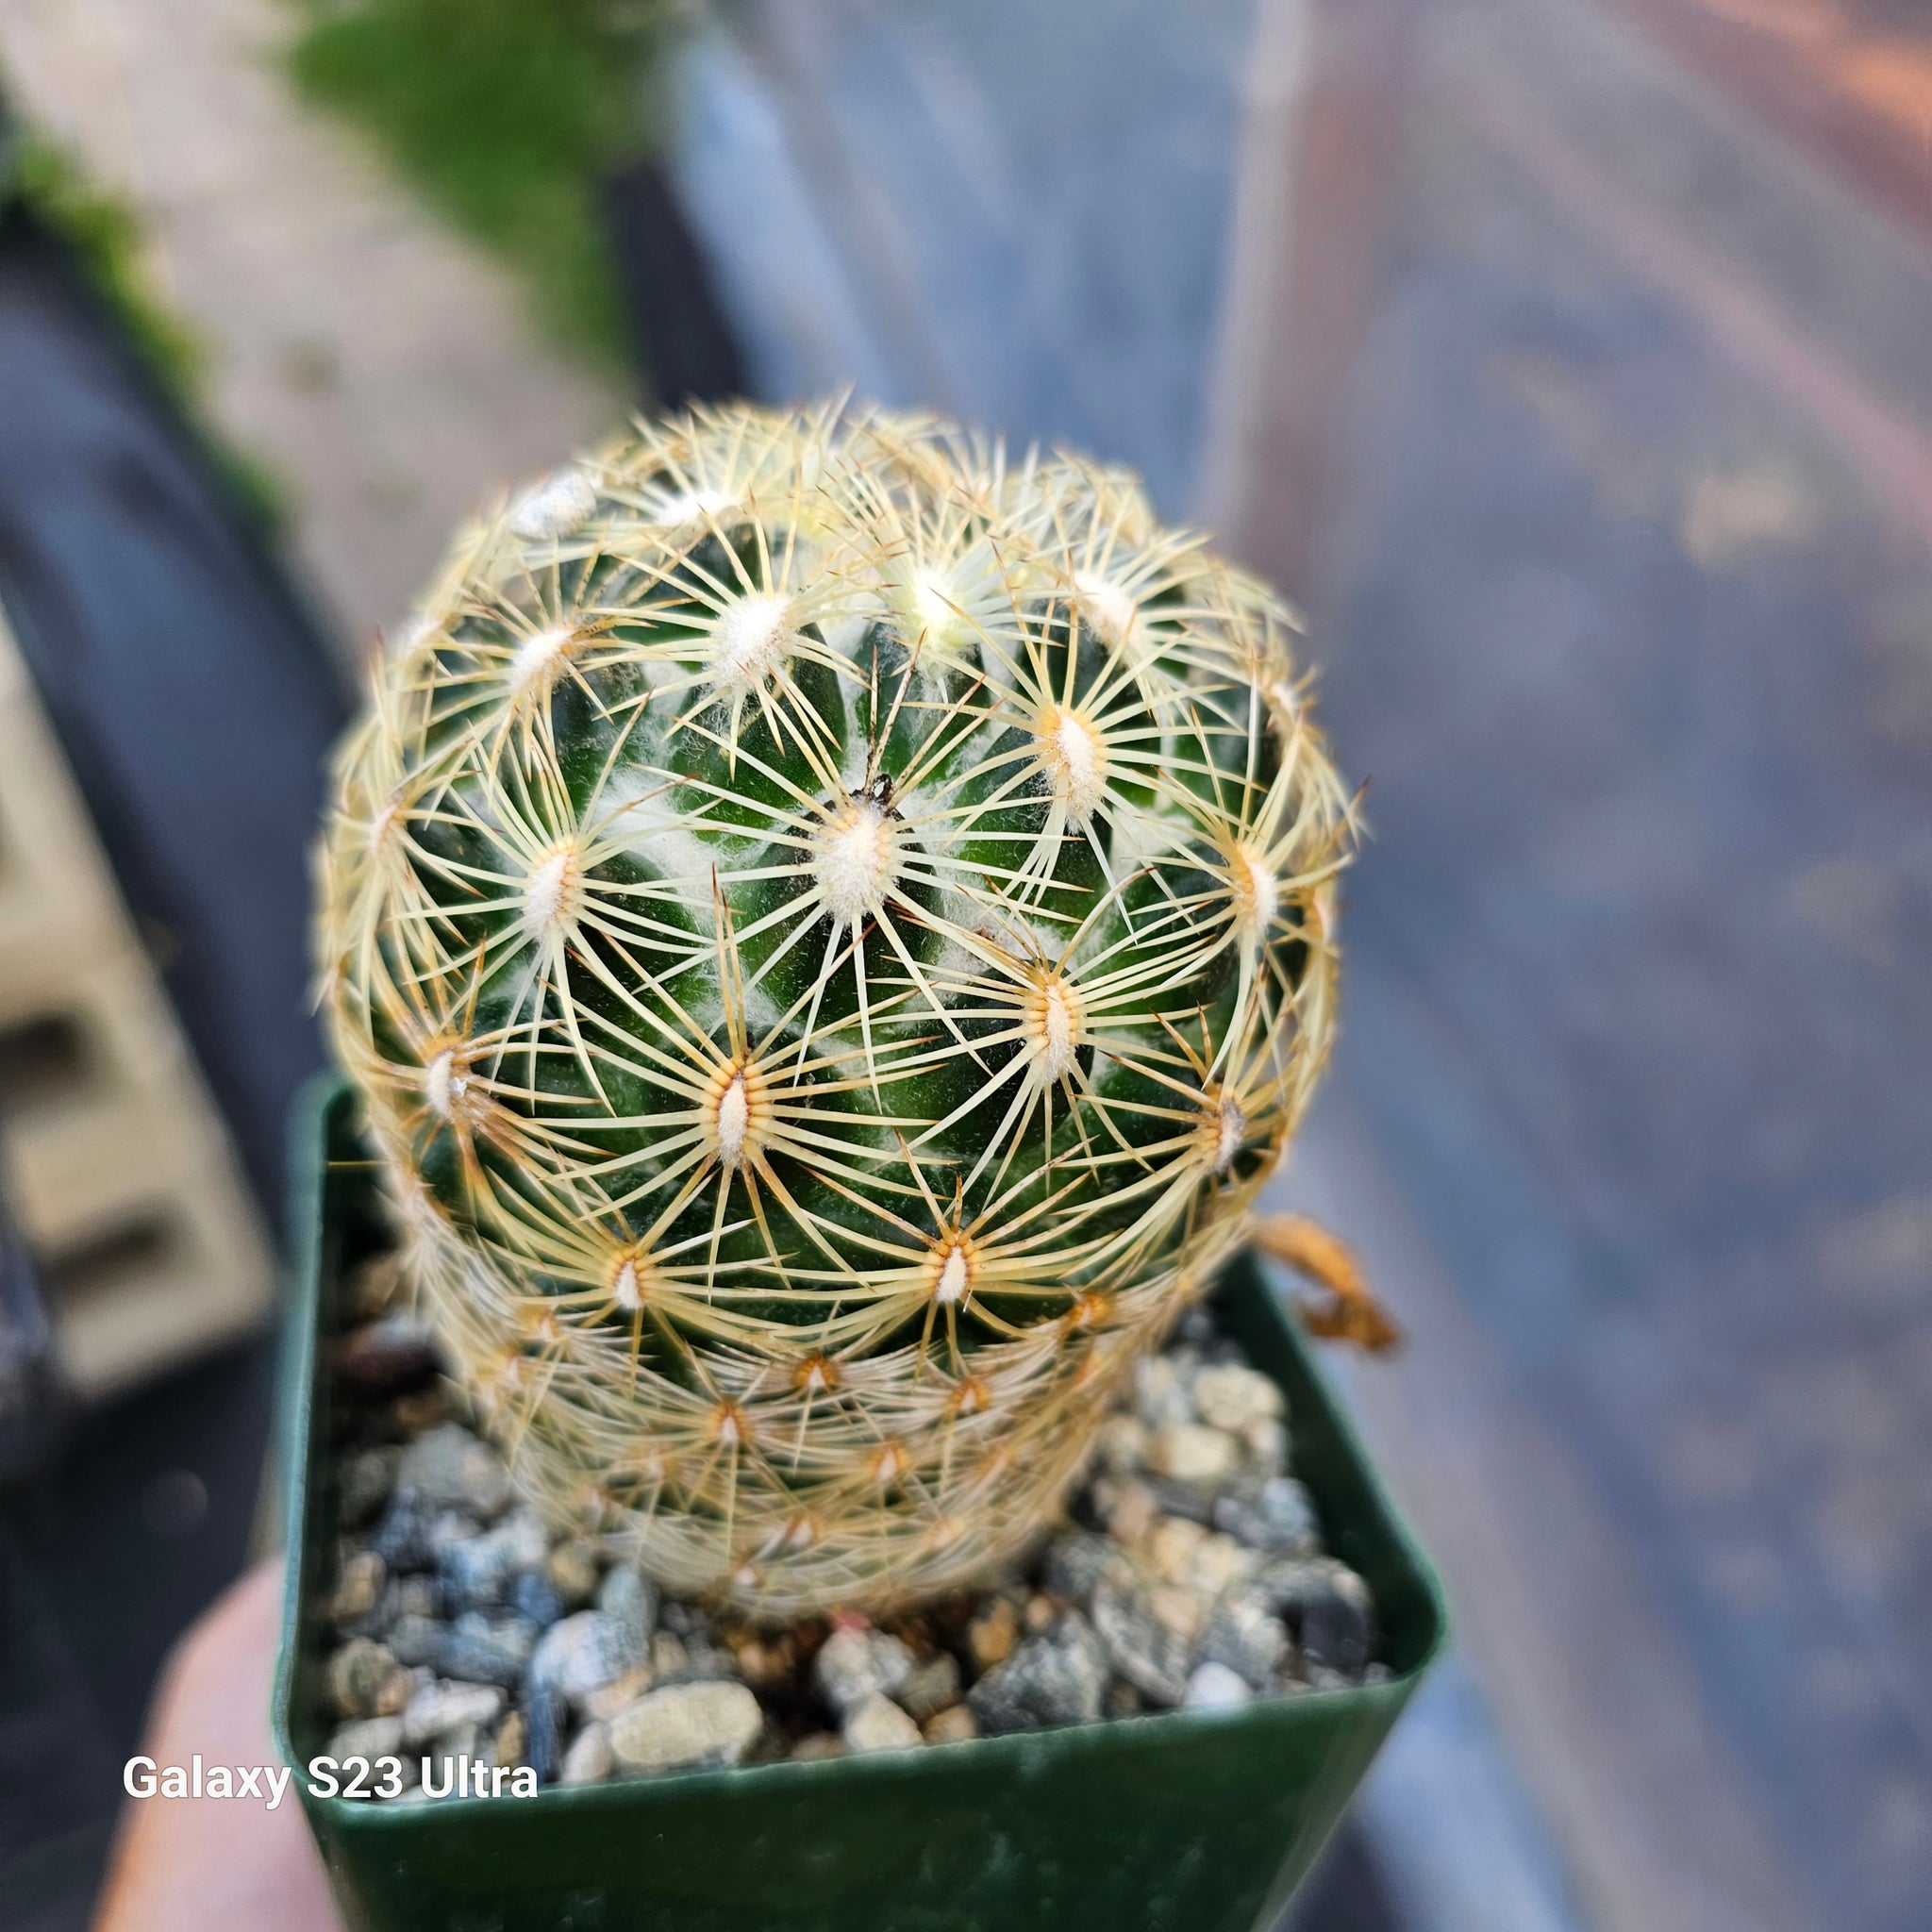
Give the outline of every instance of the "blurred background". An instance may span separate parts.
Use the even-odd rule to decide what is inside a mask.
[[[1412,1339],[1399,1361],[1338,1371],[1452,1591],[1459,1642],[1391,1743],[1296,1924],[1317,1932],[1909,1932],[1932,1923],[1932,22],[1923,0],[0,0],[0,1901],[20,1932],[84,1925],[154,1674],[175,1635],[275,1533],[258,1514],[270,1417],[281,1111],[320,1054],[304,997],[305,849],[357,667],[476,499],[546,468],[641,400],[858,390],[1139,465],[1166,514],[1208,522],[1306,606],[1327,723],[1374,832],[1350,885],[1346,1029],[1335,1072],[1279,1191],[1356,1240]]]

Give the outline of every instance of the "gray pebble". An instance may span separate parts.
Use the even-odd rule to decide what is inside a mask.
[[[396,1714],[344,1724],[331,1733],[325,1751],[340,1763],[352,1757],[363,1757],[373,1764],[380,1757],[400,1755],[405,1736],[403,1719]]]
[[[519,1572],[511,1580],[508,1600],[511,1608],[541,1628],[547,1629],[564,1615],[564,1605],[544,1571],[533,1569]]]
[[[1047,1546],[1041,1574],[1042,1587],[1056,1595],[1084,1607],[1090,1601],[1105,1570],[1119,1557],[1119,1546],[1108,1536],[1071,1529],[1055,1537]]]
[[[685,1684],[649,1691],[609,1721],[609,1742],[616,1763],[630,1771],[656,1771],[739,1762],[759,1734],[764,1719],[752,1690],[737,1681]]]
[[[1068,1610],[1041,1634],[1024,1640],[1005,1661],[984,1674],[968,1692],[968,1703],[982,1730],[993,1734],[1089,1722],[1098,1719],[1108,1674],[1105,1648],[1085,1618],[1077,1611]]]
[[[418,1691],[402,1713],[405,1742],[420,1747],[446,1736],[463,1724],[485,1726],[493,1725],[506,1708],[505,1690],[495,1686],[437,1681]]]
[[[1357,1676],[1368,1663],[1373,1644],[1370,1593],[1359,1575],[1334,1558],[1323,1557],[1303,1560],[1286,1559],[1266,1565],[1254,1583],[1294,1635],[1304,1662],[1307,1667]]]
[[[873,1694],[891,1695],[905,1686],[914,1667],[911,1652],[900,1640],[878,1630],[845,1626],[834,1630],[820,1648],[812,1665],[814,1686],[833,1712],[841,1718]]]
[[[508,1471],[495,1450],[459,1424],[445,1422],[417,1437],[404,1451],[395,1477],[397,1490],[410,1490],[436,1508],[461,1508],[487,1522],[501,1513],[510,1501],[511,1488]]]
[[[431,1662],[444,1675],[477,1684],[493,1684],[514,1689],[524,1676],[538,1641],[536,1626],[515,1614],[493,1618],[480,1612],[466,1612],[447,1628]]]
[[[431,1535],[439,1512],[429,1502],[412,1492],[399,1491],[391,1495],[369,1543],[391,1574],[419,1571],[428,1566],[432,1559]]]
[[[562,1725],[558,1700],[549,1690],[541,1688],[530,1690],[526,1708],[525,1760],[536,1774],[540,1783],[548,1782],[558,1774]]]
[[[345,1530],[359,1529],[375,1519],[390,1497],[401,1451],[391,1445],[357,1451],[345,1457],[339,1465],[337,1511],[339,1526]]]
[[[696,1637],[708,1640],[710,1633],[710,1620],[701,1606],[682,1602],[665,1601],[660,1604],[658,1621],[666,1631],[678,1638]]]
[[[1210,1660],[1200,1665],[1191,1675],[1183,1701],[1184,1707],[1193,1709],[1224,1709],[1240,1707],[1251,1702],[1254,1694],[1240,1675],[1224,1664]]]
[[[1251,1547],[1270,1555],[1305,1557],[1313,1555],[1319,1546],[1319,1527],[1313,1503],[1305,1486],[1292,1477],[1278,1474],[1252,1489],[1217,1497],[1212,1508],[1213,1525]]]
[[[449,1631],[441,1621],[429,1615],[411,1612],[398,1616],[387,1632],[388,1645],[400,1663],[410,1666],[438,1664]]]
[[[642,1657],[658,1622],[659,1595],[656,1586],[633,1565],[625,1564],[613,1568],[604,1578],[594,1596],[597,1607],[612,1627],[613,1641],[626,1653],[626,1664]],[[708,1636],[708,1623],[702,1626]]]
[[[618,1677],[641,1659],[645,1646],[633,1641],[636,1631],[600,1610],[581,1611],[552,1625],[542,1636],[529,1664],[529,1681],[533,1688],[541,1688],[575,1705],[589,1691]]]
[[[512,1511],[492,1531],[441,1540],[437,1549],[437,1568],[445,1608],[452,1614],[465,1609],[493,1607],[504,1601],[516,1575],[542,1563],[547,1553],[547,1536],[535,1511],[525,1507]]]
[[[1290,1656],[1290,1639],[1283,1622],[1270,1612],[1266,1600],[1252,1591],[1237,1589],[1226,1592],[1211,1609],[1193,1648],[1196,1662],[1218,1662],[1234,1671],[1253,1690],[1270,1690]]]
[[[1092,1623],[1115,1671],[1154,1705],[1168,1707],[1178,1705],[1185,1692],[1190,1661],[1188,1642],[1155,1615],[1144,1588],[1130,1563],[1118,1556],[1095,1589],[1091,1609]]]

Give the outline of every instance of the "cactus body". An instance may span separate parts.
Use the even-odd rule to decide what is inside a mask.
[[[1333,1025],[1335,877],[1347,851],[1349,807],[1297,691],[1280,607],[1191,539],[1158,528],[1132,479],[1066,458],[1017,461],[924,421],[732,408],[651,427],[584,460],[465,534],[342,754],[322,862],[321,969],[335,1047],[364,1096],[419,1293],[529,1488],[555,1508],[634,1532],[639,1557],[664,1581],[775,1617],[841,1602],[883,1608],[964,1581],[1036,1535],[1083,1462],[1092,1420],[1234,1244],[1303,1108]]]

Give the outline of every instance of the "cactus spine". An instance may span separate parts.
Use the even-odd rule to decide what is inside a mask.
[[[774,1618],[842,1602],[880,1608],[953,1586],[1015,1552],[1051,1517],[1111,1394],[1245,1233],[1251,1204],[1296,1124],[1332,1036],[1336,876],[1349,851],[1349,803],[1307,715],[1279,605],[1192,538],[1158,527],[1132,477],[1068,458],[1018,460],[923,419],[731,408],[638,429],[465,532],[341,754],[322,859],[318,949],[334,1046],[363,1096],[419,1294],[526,1486],[556,1510],[626,1530],[659,1578]]]

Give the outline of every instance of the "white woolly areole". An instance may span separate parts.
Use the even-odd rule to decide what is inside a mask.
[[[453,1050],[446,1049],[434,1057],[425,1070],[423,1083],[425,1096],[432,1110],[444,1122],[454,1120],[457,1106],[467,1089],[467,1076],[459,1071]]]
[[[567,845],[553,850],[529,870],[524,887],[522,915],[525,931],[534,939],[546,936],[572,923],[580,908],[582,894],[579,861],[575,849]]]
[[[719,1096],[714,1129],[720,1156],[727,1167],[736,1166],[745,1147],[750,1126],[750,1102],[744,1073],[741,1071],[734,1074]]]
[[[1120,645],[1131,641],[1139,621],[1139,604],[1132,594],[1119,586],[1092,573],[1077,570],[1074,575],[1074,588],[1095,629],[1108,641]]]
[[[508,665],[508,681],[513,691],[520,694],[545,681],[575,636],[573,626],[559,625],[538,632],[524,640],[518,646]]]
[[[788,657],[793,634],[789,599],[773,593],[752,593],[726,607],[717,617],[712,630],[713,660],[721,683],[747,691],[759,685],[780,669]]]
[[[870,799],[858,799],[833,819],[820,835],[811,865],[821,899],[836,924],[850,925],[881,909],[887,892],[897,880],[901,867],[898,823],[890,812]]]
[[[964,1300],[970,1288],[971,1270],[963,1245],[956,1241],[949,1247],[940,1271],[934,1292],[936,1301],[944,1306],[957,1305]]]
[[[1058,797],[1075,820],[1085,822],[1105,799],[1108,760],[1105,739],[1096,725],[1083,712],[1049,706],[1036,728],[1040,758]]]
[[[553,541],[573,533],[591,513],[597,503],[597,491],[590,480],[579,469],[570,467],[560,470],[525,491],[512,507],[508,525],[514,536],[530,541]]]
[[[651,509],[648,519],[654,524],[668,527],[680,527],[710,518],[715,519],[721,512],[735,507],[734,499],[726,492],[702,488],[673,494],[663,499]]]
[[[1060,1079],[1074,1064],[1084,1030],[1085,1015],[1077,995],[1063,978],[1055,977],[1034,993],[1029,1015],[1033,1055],[1040,1072],[1049,1080]]]
[[[974,626],[962,611],[966,601],[944,574],[931,570],[918,572],[913,587],[913,605],[919,627],[930,640],[943,646],[958,648],[971,642],[975,635]]]
[[[620,1263],[612,1278],[612,1296],[618,1307],[631,1313],[641,1309],[644,1301],[643,1284],[636,1256],[626,1255]]]
[[[1225,1175],[1245,1141],[1248,1129],[1247,1116],[1234,1095],[1225,1095],[1221,1101],[1212,1164],[1213,1173]]]
[[[1279,886],[1274,872],[1262,857],[1247,847],[1240,847],[1234,855],[1230,867],[1230,885],[1241,927],[1255,936],[1265,936],[1279,911]]]

